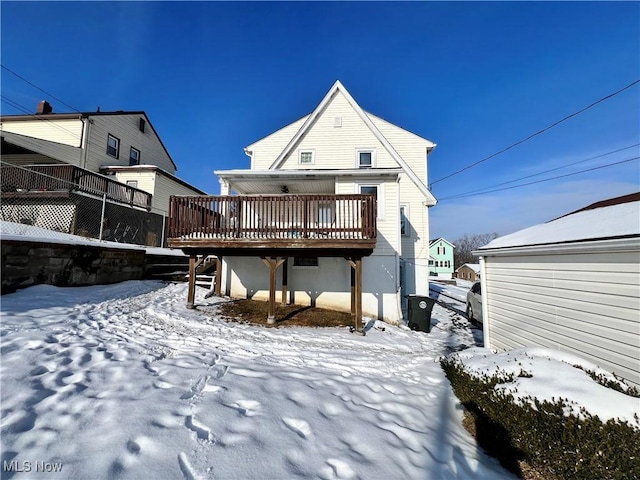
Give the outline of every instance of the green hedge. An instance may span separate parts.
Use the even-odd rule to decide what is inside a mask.
[[[516,399],[510,394],[494,390],[496,384],[512,382],[514,377],[511,373],[492,377],[486,376],[480,377],[474,376],[465,371],[461,362],[446,357],[441,364],[458,398],[475,419],[476,435],[479,445],[496,458],[508,469],[522,476],[519,461],[523,461],[546,478],[563,479],[640,479],[640,430],[626,422],[608,420],[605,424],[597,417],[585,411],[575,412],[572,406],[560,398],[554,403],[530,398]],[[528,376],[523,372],[521,376]]]

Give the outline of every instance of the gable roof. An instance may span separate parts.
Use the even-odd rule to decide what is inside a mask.
[[[606,200],[592,204],[584,208],[542,224],[536,225],[496,239],[481,248],[477,251],[525,246],[551,245],[600,240],[608,240],[620,238],[640,237],[640,192],[633,194]]]
[[[314,110],[306,119],[302,125],[269,168],[270,169],[277,169],[281,167],[285,159],[291,152],[302,136],[308,132],[314,122],[336,93],[340,91],[359,117],[402,169],[419,189],[426,199],[426,203],[429,207],[434,205],[438,202],[425,185],[412,170],[404,160],[393,147],[349,93],[338,79]]]
[[[481,269],[480,264],[472,263],[466,263],[458,267],[455,271],[457,272],[464,267],[468,267],[469,268],[477,274],[481,274]]]
[[[441,237],[439,237],[435,239],[430,241],[429,244],[430,247],[434,245],[435,243],[439,241],[443,241],[445,242],[453,248],[456,246],[447,240]]]

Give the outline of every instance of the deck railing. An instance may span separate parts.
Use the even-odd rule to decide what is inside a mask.
[[[268,240],[319,239],[342,240],[376,240],[376,200],[374,196],[357,194],[349,195],[318,194],[310,195],[282,194],[282,195],[238,196],[172,196],[170,200],[168,237],[176,239],[204,240],[209,239],[225,240],[258,239]]]
[[[116,181],[107,177],[73,165],[67,164],[37,165],[10,165],[3,163],[0,169],[3,196],[13,196],[38,192],[66,192],[77,191],[101,197],[106,194],[106,199],[147,209],[151,208],[152,195],[144,191]]]

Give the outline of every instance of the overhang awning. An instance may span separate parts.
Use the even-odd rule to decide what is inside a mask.
[[[11,145],[18,147],[27,151],[42,155],[49,158],[56,160],[61,163],[65,163],[79,165],[81,157],[81,149],[73,146],[32,137],[22,135],[4,131],[1,131],[2,142]],[[10,152],[3,151],[3,155]]]
[[[219,177],[221,181],[227,183],[230,189],[240,194],[270,194],[289,193],[293,194],[334,193],[336,180],[340,178],[352,178],[356,180],[376,180],[387,179],[396,180],[403,170],[395,167],[395,169],[362,169],[328,170],[315,169],[303,170],[226,170],[213,172]]]

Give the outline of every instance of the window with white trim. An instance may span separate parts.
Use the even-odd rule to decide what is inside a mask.
[[[136,188],[138,187],[138,183],[137,180],[127,180],[126,183],[129,186]]]
[[[356,168],[373,168],[375,165],[375,149],[356,149]]]
[[[117,158],[119,157],[119,146],[120,140],[116,137],[108,133],[108,137],[106,153],[111,156]]]
[[[313,150],[300,150],[299,153],[299,164],[304,165],[314,164],[315,162],[315,151]]]
[[[131,146],[130,151],[130,155],[129,164],[130,166],[139,165],[140,163],[140,151],[137,149]]]

